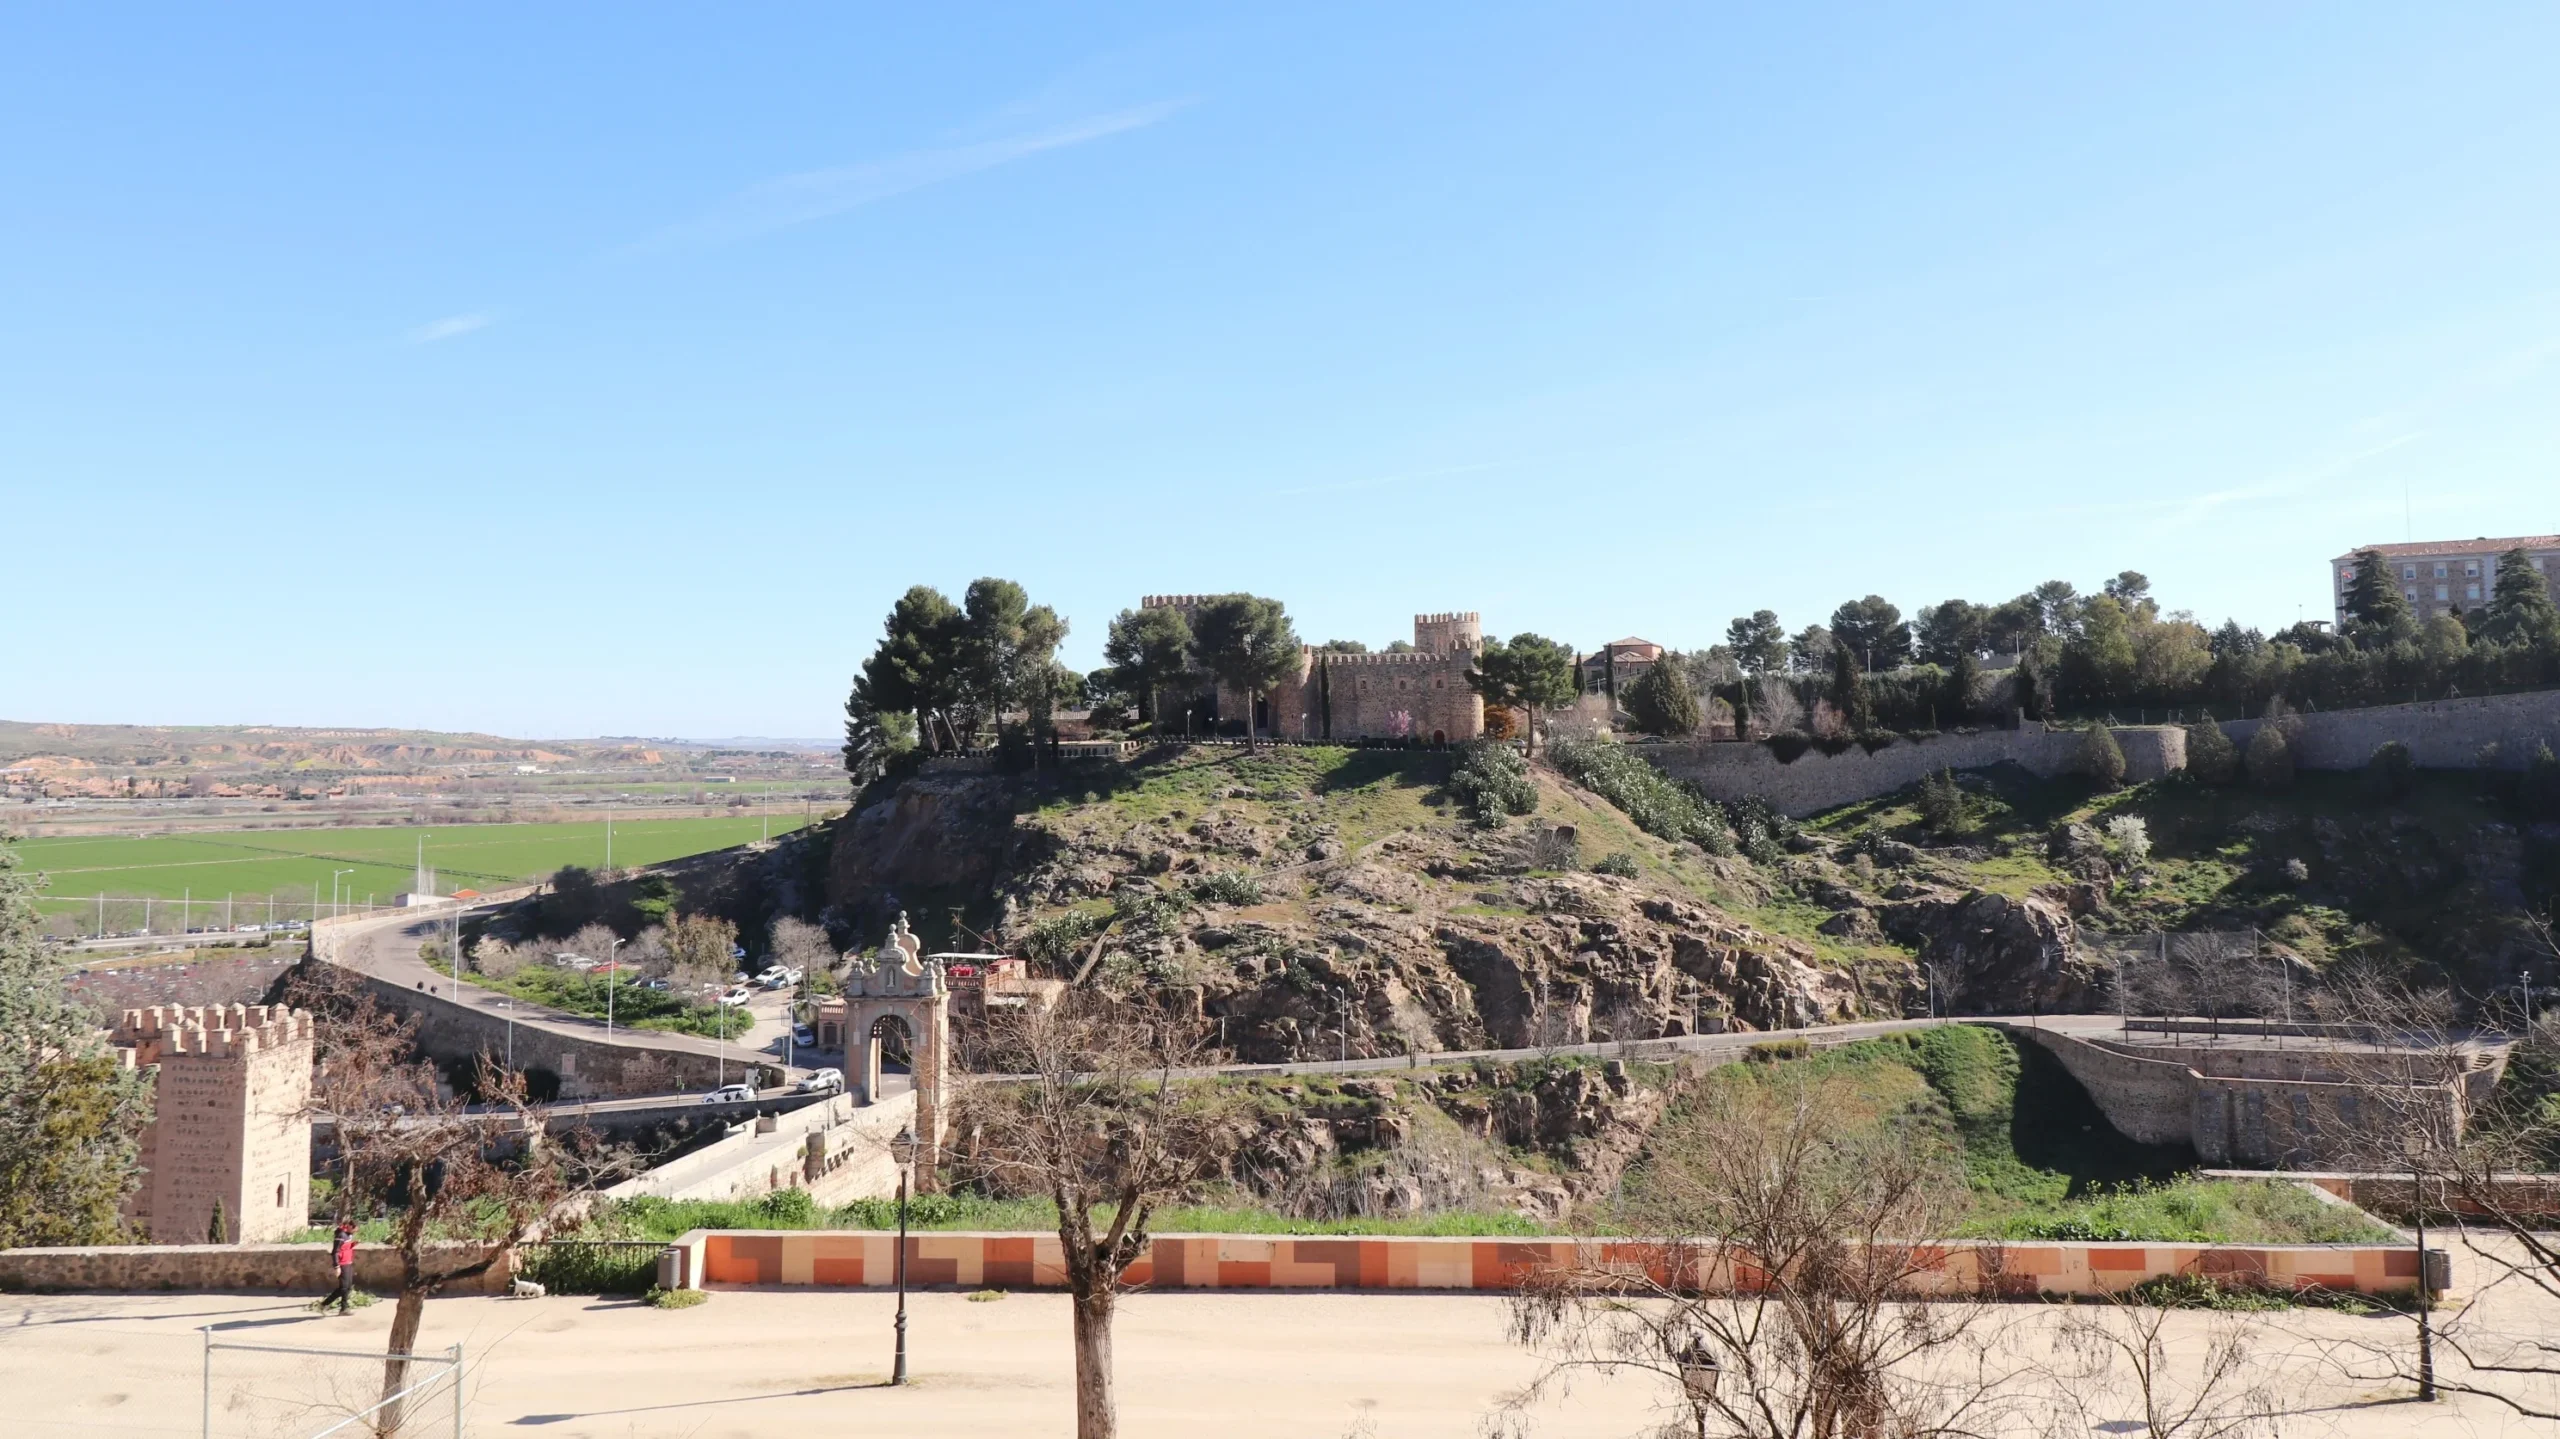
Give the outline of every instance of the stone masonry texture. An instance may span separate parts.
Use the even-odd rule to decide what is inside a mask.
[[[153,1118],[141,1139],[143,1182],[130,1204],[130,1220],[158,1243],[186,1243],[210,1240],[218,1204],[228,1241],[253,1244],[293,1232],[307,1223],[311,1145],[310,1099],[315,1048],[311,1015],[280,1006],[236,1005],[205,1007],[154,1007],[124,1011],[111,1033],[111,1042],[131,1054],[134,1065],[157,1068]]]

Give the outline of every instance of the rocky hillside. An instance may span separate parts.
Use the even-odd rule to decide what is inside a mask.
[[[1983,890],[1915,846],[1796,834],[1757,860],[1649,837],[1609,803],[1542,767],[1533,770],[1534,812],[1487,828],[1465,817],[1446,790],[1450,755],[1329,748],[1185,748],[1106,776],[918,776],[874,797],[837,828],[826,897],[843,930],[868,934],[903,907],[930,936],[986,936],[1080,982],[1147,989],[1197,1008],[1204,1034],[1246,1062],[1653,1037],[1718,1026],[1751,1029],[1918,1012],[1927,1000],[1918,955],[1938,963],[1940,983],[1986,1006],[2068,1006],[2092,991],[2073,963],[2067,893],[2012,895]]]

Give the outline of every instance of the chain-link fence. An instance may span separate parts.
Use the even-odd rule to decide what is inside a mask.
[[[2210,1027],[2228,1019],[2274,1020],[2289,1023],[2303,1017],[2291,957],[2268,946],[2255,928],[2081,936],[2077,946],[2083,959],[2108,971],[2115,1010],[2126,1018],[2201,1019]]]

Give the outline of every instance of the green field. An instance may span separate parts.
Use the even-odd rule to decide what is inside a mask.
[[[601,866],[605,858],[605,828],[598,822],[241,830],[154,837],[36,838],[18,845],[26,867],[47,876],[46,904],[55,910],[103,896],[117,898],[211,901],[232,897],[239,923],[261,920],[268,896],[276,896],[278,917],[305,918],[316,886],[325,913],[335,870],[354,870],[337,878],[339,893],[361,904],[369,893],[379,903],[410,889],[421,845],[441,893],[463,888],[488,890],[528,881],[568,865]],[[650,864],[755,841],[765,835],[765,820],[753,814],[738,818],[614,819],[611,860],[618,867]],[[800,826],[801,816],[777,814],[770,820],[775,836]],[[259,912],[238,908],[255,900]]]

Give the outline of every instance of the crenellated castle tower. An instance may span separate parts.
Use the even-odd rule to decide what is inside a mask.
[[[140,1139],[144,1181],[129,1205],[129,1219],[156,1243],[207,1243],[218,1200],[229,1242],[271,1241],[305,1227],[308,1209],[312,1127],[309,1112],[315,1049],[311,1014],[282,1006],[236,1005],[225,1007],[156,1007],[124,1011],[110,1038],[138,1066],[157,1066],[154,1117]]]

